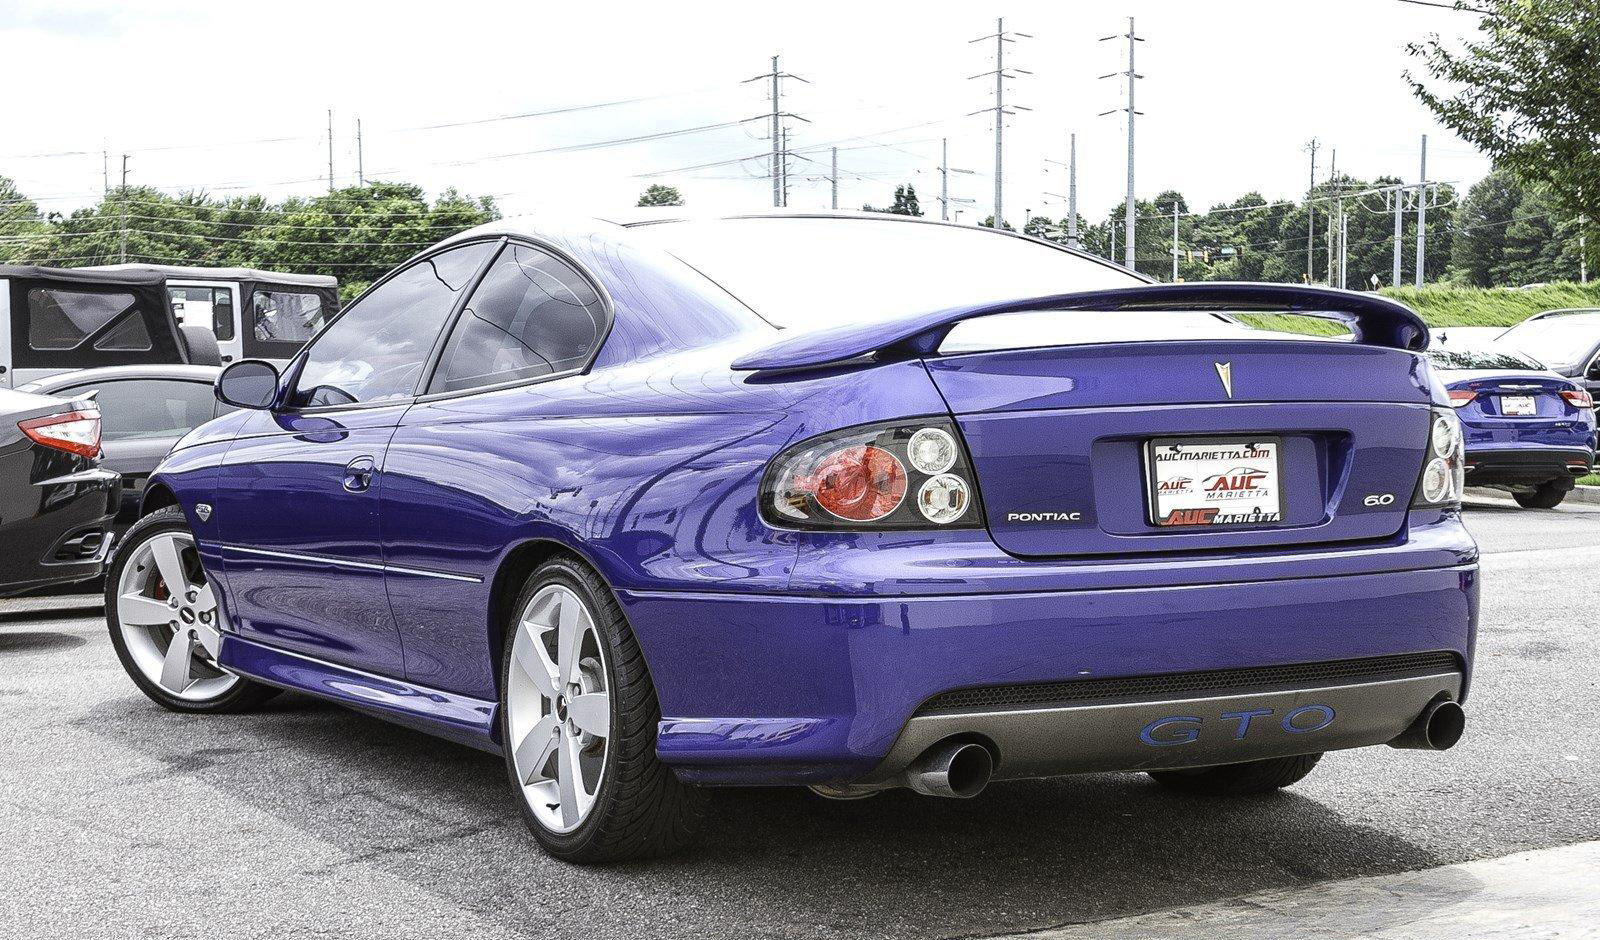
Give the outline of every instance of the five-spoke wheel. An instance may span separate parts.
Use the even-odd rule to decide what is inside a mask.
[[[606,684],[605,651],[589,609],[573,590],[558,583],[542,587],[523,608],[511,646],[512,667],[507,694],[507,728],[513,763],[530,808],[541,824],[554,833],[570,832],[582,822],[593,807],[605,766],[611,734],[611,698]]]
[[[568,861],[600,862],[667,854],[690,843],[704,813],[704,792],[682,783],[655,755],[660,715],[654,688],[636,640],[609,586],[590,568],[574,558],[560,554],[532,571],[506,622],[501,670],[501,726],[507,769],[529,827],[547,851]]]
[[[176,507],[148,515],[126,533],[109,566],[106,581],[106,610],[113,643],[128,673],[145,693],[166,707],[187,711],[231,710],[252,705],[274,694],[274,690],[243,679],[218,665],[224,625],[223,614],[181,512]]]

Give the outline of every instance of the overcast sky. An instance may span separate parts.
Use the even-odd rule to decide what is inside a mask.
[[[1174,187],[1200,207],[1256,189],[1269,198],[1296,197],[1307,186],[1309,138],[1320,138],[1319,177],[1337,147],[1340,169],[1361,177],[1390,174],[1417,179],[1419,136],[1429,134],[1429,178],[1470,184],[1487,172],[1487,161],[1431,120],[1403,83],[1406,41],[1470,34],[1474,16],[1392,0],[1270,0],[872,4],[866,3],[452,2],[407,3],[0,0],[0,87],[7,88],[0,168],[51,211],[92,203],[102,189],[102,149],[110,150],[113,183],[127,151],[130,183],[231,193],[314,194],[327,188],[326,108],[334,108],[335,180],[354,182],[354,119],[363,121],[366,176],[494,195],[506,213],[601,210],[631,203],[650,181],[676,185],[692,205],[736,209],[771,205],[764,160],[767,144],[764,121],[564,154],[533,151],[726,124],[759,115],[767,108],[765,82],[740,82],[768,70],[772,54],[810,83],[787,82],[784,107],[810,120],[793,122],[792,147],[817,163],[796,160],[790,205],[826,207],[828,144],[840,146],[841,207],[888,203],[896,182],[914,183],[928,214],[937,215],[939,139],[948,138],[951,165],[977,172],[953,177],[952,194],[976,200],[960,220],[989,214],[993,196],[993,131],[988,115],[967,116],[992,104],[993,80],[966,78],[993,68],[994,43],[967,41],[995,31],[995,17],[1034,37],[1007,46],[1007,63],[1035,73],[1008,84],[1007,101],[1032,108],[1009,119],[1005,146],[1006,216],[1065,211],[1043,194],[1065,192],[1064,172],[1045,160],[1065,160],[1068,132],[1078,133],[1080,212],[1095,220],[1121,200],[1127,146],[1121,116],[1096,116],[1123,103],[1123,83],[1096,76],[1126,68],[1125,43],[1096,41],[1138,19],[1138,188],[1141,199]],[[646,100],[561,114],[428,129],[419,128],[632,99]]]

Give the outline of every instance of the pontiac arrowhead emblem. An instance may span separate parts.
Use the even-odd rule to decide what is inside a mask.
[[[1233,392],[1231,374],[1231,362],[1217,362],[1213,364],[1228,397],[1233,399]]]
[[[205,503],[198,503],[195,508],[195,515],[203,522],[208,521],[212,514],[212,506]]]

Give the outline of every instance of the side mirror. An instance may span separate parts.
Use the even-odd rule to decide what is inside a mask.
[[[261,410],[269,408],[276,402],[280,377],[278,371],[271,363],[260,360],[241,360],[230,365],[221,372],[216,381],[215,396],[224,403],[238,408]]]

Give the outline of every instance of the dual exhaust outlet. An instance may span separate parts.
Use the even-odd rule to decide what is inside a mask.
[[[824,795],[836,798],[849,798],[868,795],[886,787],[903,786],[923,795],[950,798],[972,798],[987,786],[995,769],[994,755],[988,747],[970,741],[946,740],[930,747],[893,781],[862,787],[814,788]],[[1387,743],[1394,748],[1444,751],[1452,747],[1462,738],[1465,727],[1465,714],[1461,705],[1442,693],[1427,705],[1407,729]]]

